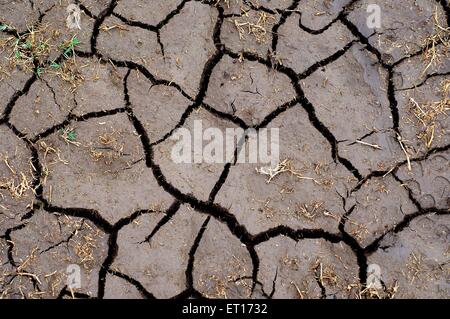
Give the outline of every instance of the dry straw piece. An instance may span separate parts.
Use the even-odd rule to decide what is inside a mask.
[[[238,31],[240,40],[245,40],[247,35],[252,35],[258,44],[263,44],[267,42],[267,36],[272,32],[267,30],[269,26],[274,23],[275,19],[272,15],[262,11],[258,12],[252,11],[241,7],[241,17],[233,20],[234,25]]]
[[[441,62],[443,58],[447,58],[449,53],[450,45],[450,27],[443,27],[440,22],[440,18],[437,9],[436,9],[433,16],[434,28],[434,34],[428,37],[424,41],[424,45],[426,49],[424,53],[424,60],[426,65],[420,76],[421,79],[433,65],[437,65]],[[438,45],[442,44],[443,48],[443,53],[438,53]]]
[[[441,98],[439,101],[423,103],[418,103],[414,98],[410,97],[410,106],[411,112],[416,119],[416,124],[421,128],[417,134],[417,138],[424,141],[427,148],[431,148],[433,143],[437,137],[441,137],[442,133],[440,121],[444,119],[448,119],[448,113],[450,110],[450,79],[445,79],[441,85]]]
[[[256,168],[256,173],[267,176],[266,184],[271,183],[274,178],[281,174],[286,173],[299,179],[304,180],[312,180],[315,184],[323,186],[329,186],[333,183],[327,179],[323,179],[320,181],[314,178],[305,176],[301,173],[301,171],[295,168],[294,165],[290,159],[285,159],[280,162],[274,167],[264,167]]]

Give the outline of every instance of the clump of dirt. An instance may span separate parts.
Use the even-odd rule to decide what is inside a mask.
[[[328,265],[323,263],[319,257],[314,263],[311,268],[313,271],[315,275],[316,280],[320,283],[321,286],[330,285],[328,286],[333,286],[337,285],[338,281],[338,277],[333,267],[334,266]]]
[[[53,62],[50,68],[47,72],[52,75],[56,76],[67,83],[71,85],[71,93],[75,92],[79,86],[83,83],[85,79],[82,74],[81,70],[84,66],[80,65],[77,58],[75,56],[72,58],[63,60],[61,63],[57,63]]]
[[[250,296],[252,291],[252,286],[250,278],[241,278],[239,274],[246,273],[245,263],[233,255],[226,272],[222,274],[216,273],[205,274],[200,277],[198,281],[201,288],[202,286],[202,291],[207,298],[217,298],[226,299],[235,293],[234,290],[238,289],[243,291],[247,298]]]
[[[330,217],[336,219],[337,217],[332,213],[327,210],[323,202],[315,201],[311,202],[313,203],[308,204],[302,203],[304,204],[298,203],[297,202],[297,207],[295,211],[294,210],[295,215],[296,215],[307,220],[311,222],[315,222],[317,217],[322,216]]]
[[[4,176],[0,177],[0,189],[4,189],[8,191],[11,196],[16,199],[21,199],[31,187],[31,180],[26,176],[24,172],[17,172],[9,165],[8,161],[8,157],[4,157],[3,160],[8,167],[10,168],[11,176],[7,177]]]
[[[12,69],[17,67],[27,72],[36,72],[39,76],[43,71],[36,66],[44,64],[50,54],[51,49],[49,42],[52,35],[48,33],[48,25],[39,25],[31,28],[26,33],[15,36],[11,36],[3,41],[0,45],[5,49],[9,51],[9,57],[8,57],[10,68]]]
[[[276,18],[272,15],[262,11],[257,12],[241,7],[242,14],[241,17],[233,19],[233,22],[236,29],[238,31],[240,40],[245,40],[247,36],[251,36],[255,39],[258,44],[263,44],[267,43],[268,36],[271,32],[269,26],[274,24]]]
[[[35,73],[38,77],[47,71],[58,74],[64,79],[69,78],[69,68],[62,65],[66,62],[61,63],[62,58],[67,59],[74,57],[74,51],[76,46],[80,44],[79,40],[75,35],[59,44],[55,45],[62,33],[57,29],[53,29],[49,24],[39,23],[34,26],[29,27],[27,31],[20,33],[16,32],[16,34],[0,40],[0,49],[6,53],[8,61],[8,70],[4,65],[2,74],[17,68],[27,73]],[[0,25],[0,29],[10,30],[14,30],[13,26],[5,25]]]
[[[7,153],[4,153],[0,155],[0,162],[2,162],[6,168],[6,170],[0,172],[0,192],[0,201],[0,215],[10,216],[8,215],[14,211],[10,211],[9,203],[10,204],[17,202],[30,202],[26,207],[28,208],[32,207],[34,201],[33,194],[32,183],[33,179],[31,162],[29,162],[28,172],[25,167],[19,168],[15,167]],[[9,197],[12,201],[5,200]]]
[[[103,161],[105,165],[111,165],[114,160],[121,158],[124,154],[124,144],[119,142],[117,138],[121,135],[121,131],[114,131],[110,132],[106,132],[98,136],[98,141],[101,146],[90,146],[90,154],[92,158],[95,162]]]
[[[435,139],[439,139],[446,134],[446,129],[441,126],[440,121],[448,118],[450,109],[450,79],[446,79],[442,82],[441,97],[439,101],[420,103],[410,97],[410,104],[411,112],[414,116],[416,120],[416,125],[418,132],[416,136],[420,140],[422,140],[428,149],[431,148]]]
[[[436,10],[433,16],[434,28],[434,34],[426,38],[423,42],[425,48],[424,55],[424,60],[425,66],[420,77],[422,78],[430,68],[442,62],[449,58],[450,48],[450,27],[444,27],[441,22],[442,18],[439,15],[438,11]],[[444,50],[440,53],[437,47],[441,44],[443,46]]]

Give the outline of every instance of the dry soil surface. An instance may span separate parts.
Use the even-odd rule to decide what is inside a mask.
[[[80,29],[69,29],[66,24],[68,0],[0,0],[0,298],[189,298],[450,298],[450,217],[450,99],[450,8],[448,0],[238,0],[74,1],[80,7]],[[176,164],[171,160],[172,136],[180,127],[192,130],[197,119],[206,127],[255,129],[276,128],[280,130],[280,164],[273,180],[261,172],[261,165],[240,163],[216,164]],[[381,28],[367,28],[368,5],[375,3],[381,8]],[[81,267],[81,287],[67,287],[68,265]],[[366,285],[374,269],[381,272],[381,286]]]

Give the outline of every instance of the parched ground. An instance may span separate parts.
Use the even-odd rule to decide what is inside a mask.
[[[81,10],[81,30],[66,27],[68,1],[0,0],[0,298],[184,298],[201,296],[215,298],[450,298],[450,211],[450,6],[448,0],[252,0],[183,0],[75,1]],[[280,163],[268,177],[258,164],[175,164],[169,157],[174,141],[170,138],[177,128],[193,129],[194,120],[202,120],[204,128],[280,128]],[[381,7],[381,29],[367,28],[367,5],[375,3]],[[67,286],[67,267],[73,264],[81,266],[81,288],[71,289]],[[367,286],[367,278],[377,264],[381,272],[381,287]]]

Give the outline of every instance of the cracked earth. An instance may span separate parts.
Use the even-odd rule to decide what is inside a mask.
[[[74,1],[81,9],[81,30],[66,27],[68,1],[0,1],[0,298],[449,298],[450,122],[448,118],[450,87],[450,6],[447,0],[398,1],[326,0],[195,1],[187,0]],[[280,128],[280,156],[291,168],[268,181],[255,164],[175,164],[170,157],[173,133],[180,127],[192,129],[194,120],[203,120],[203,127]],[[367,5],[376,2],[381,8],[382,28],[374,30],[367,27]],[[81,268],[81,288],[68,289],[66,268],[73,263]],[[381,287],[366,286],[373,263],[381,269]]]

